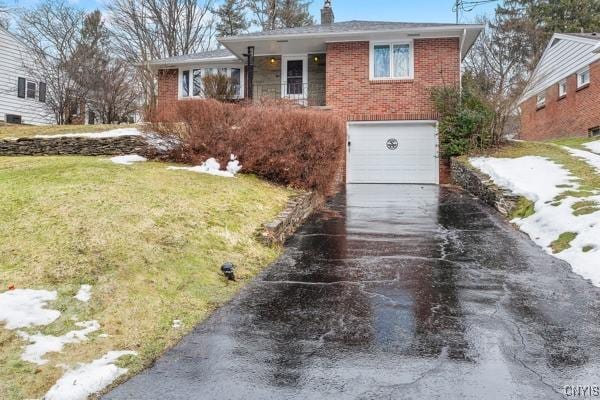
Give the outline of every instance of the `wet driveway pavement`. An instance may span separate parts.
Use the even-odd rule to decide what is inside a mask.
[[[108,394],[105,399],[419,399],[541,399],[564,398],[564,385],[600,385],[600,291],[573,273],[566,264],[546,254],[487,207],[455,189],[430,186],[351,185],[331,202],[328,209],[316,216],[289,241],[285,254],[240,293],[236,299],[222,308],[149,369]]]

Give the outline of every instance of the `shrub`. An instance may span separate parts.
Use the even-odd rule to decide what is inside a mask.
[[[233,99],[236,93],[236,87],[233,83],[230,78],[220,72],[219,73],[206,75],[202,79],[202,93],[205,98],[225,101]]]
[[[213,100],[180,102],[176,107],[177,111],[168,121],[155,121],[155,128],[164,132],[171,132],[174,127],[184,128],[181,134],[183,145],[171,154],[176,161],[198,164],[210,157],[216,157],[224,165],[232,154],[236,155],[243,166],[243,172],[252,173],[276,183],[309,190],[315,190],[325,194],[331,194],[336,176],[343,164],[345,143],[345,122],[332,112],[304,109],[288,103],[244,104],[223,103]]]
[[[465,154],[477,149],[484,149],[494,144],[493,126],[494,122],[494,113],[491,108],[469,90],[465,89],[462,92],[455,88],[449,87],[442,87],[432,90],[432,99],[436,109],[440,116],[439,123],[440,142],[443,157],[448,158]]]

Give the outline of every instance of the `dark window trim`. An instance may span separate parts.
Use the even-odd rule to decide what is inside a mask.
[[[588,134],[590,138],[595,137],[600,137],[600,126],[596,126],[598,127],[595,127],[588,129]]]
[[[39,82],[38,85],[38,98],[39,102],[46,102],[46,98],[47,84],[44,82]]]
[[[36,98],[37,88],[37,82],[27,81],[26,86],[26,97],[29,99],[34,99]],[[30,85],[32,85],[33,89],[32,88],[33,95],[30,96],[31,91],[30,90]]]

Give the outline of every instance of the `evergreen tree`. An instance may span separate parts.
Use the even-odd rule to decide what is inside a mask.
[[[243,32],[249,28],[249,23],[247,19],[245,11],[246,9],[246,5],[244,0],[226,0],[221,6],[211,11],[218,17],[218,21],[216,25],[216,29],[217,35],[221,37],[237,35]]]
[[[255,17],[252,22],[262,27],[263,30],[271,30],[281,28],[289,28],[314,24],[314,20],[309,12],[309,7],[312,1],[302,0],[248,0],[248,7]]]

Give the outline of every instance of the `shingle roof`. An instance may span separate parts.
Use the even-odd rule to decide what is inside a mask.
[[[257,37],[263,37],[283,35],[303,34],[334,33],[369,31],[380,31],[413,28],[443,27],[446,26],[450,27],[456,25],[445,23],[422,23],[400,22],[364,21],[353,20],[349,21],[339,22],[327,25],[314,25],[301,27],[280,29],[242,34],[235,36],[224,37],[219,39],[229,40],[234,38]]]
[[[167,58],[163,59],[153,60],[150,64],[180,63],[187,61],[207,60],[228,57],[236,57],[227,49],[220,49],[203,52],[195,53]]]
[[[600,33],[564,33],[567,35],[584,38],[589,39],[593,39],[599,41],[600,41]]]

